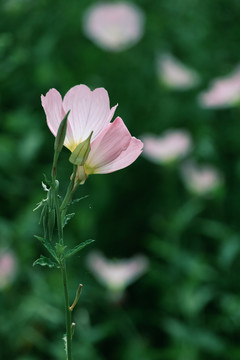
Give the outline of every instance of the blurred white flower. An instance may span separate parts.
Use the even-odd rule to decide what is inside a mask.
[[[210,193],[218,188],[222,184],[223,180],[218,170],[213,167],[209,165],[198,165],[193,162],[186,162],[181,168],[181,174],[184,182],[187,188],[192,192],[201,195],[205,195]]]
[[[2,289],[6,287],[11,284],[14,280],[16,276],[17,270],[17,263],[16,256],[10,251],[8,250],[4,250],[0,252],[0,289]]]
[[[127,286],[132,283],[144,273],[146,272],[148,266],[148,262],[147,258],[141,255],[137,255],[129,259],[110,260],[104,257],[101,253],[96,251],[89,254],[87,260],[87,264],[92,273],[94,274],[98,281],[104,285],[110,290],[114,292],[120,292],[124,291]]]
[[[157,70],[159,78],[166,86],[174,89],[181,90],[186,90],[195,86],[200,82],[200,78],[196,71],[189,68],[182,63],[177,59],[170,54],[160,54],[157,59]]]
[[[188,154],[192,147],[192,141],[189,133],[185,131],[181,130],[167,130],[164,134],[160,136],[152,135],[146,135],[141,138],[144,144],[143,155],[148,159],[156,163],[165,163],[165,164],[173,162],[182,158]]]
[[[105,50],[114,51],[119,51],[124,50],[132,46],[139,41],[143,34],[145,17],[143,13],[136,5],[125,2],[118,2],[114,3],[106,2],[102,2],[94,5],[88,8],[84,16],[83,27],[86,36],[90,39],[97,45]]]
[[[218,78],[212,81],[209,89],[203,92],[199,96],[199,102],[201,106],[208,108],[219,108],[230,107],[236,105],[240,100],[240,67],[238,67],[233,73],[225,77]]]

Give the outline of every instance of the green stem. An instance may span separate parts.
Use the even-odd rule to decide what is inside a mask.
[[[65,196],[60,207],[61,215],[61,220],[63,224],[64,220],[64,219],[66,215],[68,205],[69,205],[72,199],[72,197],[76,189],[75,182],[76,174],[77,170],[77,166],[75,164],[73,167],[73,173],[71,179],[71,181],[69,185]]]
[[[57,165],[59,154],[59,152],[54,152],[54,155],[52,169],[51,174],[52,178],[52,182],[55,183],[57,172]]]
[[[76,189],[74,189],[76,173],[77,171],[77,167],[75,164],[73,167],[73,172],[70,184],[69,185],[64,199],[60,207],[61,211],[65,209],[68,205],[70,202],[72,198],[73,192]]]
[[[64,290],[65,306],[66,332],[66,344],[67,360],[72,360],[72,356],[71,347],[72,343],[71,324],[71,311],[69,305],[68,287],[67,280],[67,275],[65,259],[64,258],[61,262],[61,268],[63,287]],[[54,194],[54,200],[57,219],[57,223],[59,243],[64,244],[63,235],[63,226],[62,213],[64,210],[62,211],[59,205],[58,192],[58,190],[56,186],[56,165],[58,156],[54,156],[53,166],[52,171],[52,187]]]
[[[71,347],[72,343],[71,324],[71,311],[69,305],[68,287],[67,280],[66,264],[64,259],[61,267],[63,284],[64,290],[65,304],[65,308],[66,328],[66,344],[67,360],[71,360],[72,358],[72,354]]]

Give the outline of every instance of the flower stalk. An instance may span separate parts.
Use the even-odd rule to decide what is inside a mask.
[[[61,244],[64,250],[63,227],[63,216],[62,212],[67,206],[70,199],[71,193],[67,191],[65,198],[65,204],[62,210],[59,204],[58,193],[58,181],[56,180],[57,168],[57,164],[58,158],[62,149],[66,134],[67,124],[67,119],[69,112],[68,112],[60,124],[54,145],[54,155],[52,171],[52,188],[54,196],[55,209],[57,218],[58,238],[59,244]],[[69,308],[69,304],[68,285],[67,276],[66,263],[64,257],[59,252],[59,258],[61,269],[62,279],[64,292],[65,304],[65,310],[66,332],[66,346],[67,360],[72,360],[72,343],[71,316],[71,312]],[[72,180],[70,184],[71,186]]]
[[[77,251],[73,250],[75,249],[66,251],[67,246],[64,243],[64,238],[63,231],[66,214],[68,207],[72,200],[73,194],[78,186],[78,182],[76,179],[77,169],[77,165],[73,165],[73,173],[67,190],[64,198],[60,205],[59,187],[59,183],[56,178],[57,174],[57,165],[59,156],[63,146],[66,134],[68,112],[60,124],[54,145],[54,154],[51,175],[51,180],[49,189],[43,183],[44,188],[48,193],[47,198],[42,201],[36,208],[43,207],[40,220],[43,224],[44,232],[44,238],[37,237],[44,245],[57,262],[53,264],[52,260],[41,256],[41,258],[35,261],[34,265],[37,264],[44,266],[46,265],[50,267],[57,266],[61,271],[64,295],[65,309],[66,333],[65,339],[66,341],[66,360],[72,360],[72,339],[74,331],[75,323],[72,323],[72,312],[79,298],[82,286],[83,285],[79,285],[73,305],[70,308],[69,299],[68,284],[66,264],[66,258]],[[57,229],[57,238],[58,240],[55,245],[55,250],[52,244],[55,226]]]
[[[40,222],[43,226],[43,237],[35,236],[49,253],[50,259],[42,255],[32,265],[48,266],[50,268],[56,267],[61,271],[65,303],[66,335],[64,339],[66,343],[66,360],[72,360],[72,340],[75,324],[72,320],[72,313],[78,302],[82,288],[82,283],[78,287],[73,304],[69,304],[68,280],[67,275],[66,260],[94,241],[90,239],[84,241],[70,249],[64,241],[64,227],[75,214],[67,214],[68,209],[72,202],[73,195],[79,185],[84,183],[90,174],[107,174],[125,168],[135,161],[142,151],[143,145],[141,141],[132,136],[129,132],[122,119],[118,117],[111,123],[112,118],[117,106],[110,108],[108,94],[105,89],[99,88],[92,91],[85,85],[78,85],[69,90],[63,100],[57,89],[51,89],[46,95],[41,97],[43,107],[46,114],[48,125],[55,137],[53,162],[51,172],[51,182],[46,179],[43,185],[44,190],[49,194],[37,205],[36,209],[41,209]],[[58,160],[64,145],[71,151],[69,162],[73,164],[73,172],[65,195],[62,201],[59,192],[59,183],[57,179],[57,172]]]

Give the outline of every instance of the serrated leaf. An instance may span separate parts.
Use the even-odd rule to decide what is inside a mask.
[[[86,195],[84,196],[73,200],[70,205],[71,205],[85,199],[86,198],[90,197],[88,196],[90,195]]]
[[[36,235],[34,235],[35,238],[40,241],[49,252],[54,258],[54,259],[58,261],[57,255],[56,254],[51,244],[45,239]]]
[[[54,262],[50,259],[41,255],[39,259],[36,260],[33,264],[33,266],[39,265],[42,266],[48,266],[50,268],[56,267],[59,268],[59,265],[58,264]]]
[[[70,220],[71,219],[72,219],[75,214],[76,213],[70,213],[72,214],[67,214],[64,219],[63,227],[67,226],[66,225]]]
[[[86,240],[86,241],[81,243],[72,249],[68,250],[65,255],[66,258],[71,256],[80,251],[85,247],[95,241],[96,240],[90,239]]]

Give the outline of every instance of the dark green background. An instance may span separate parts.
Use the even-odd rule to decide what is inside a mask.
[[[82,17],[84,10],[95,1],[80,0],[2,0],[0,4],[0,129],[0,195],[1,199],[0,238],[1,247],[13,249],[18,259],[19,271],[16,281],[0,293],[0,359],[13,360],[64,359],[63,346],[61,338],[64,331],[63,299],[60,275],[57,271],[31,266],[35,259],[44,251],[32,235],[42,233],[38,223],[38,214],[31,211],[44,195],[41,185],[43,173],[50,174],[54,138],[47,127],[39,96],[54,87],[64,94],[73,86],[82,83],[94,88],[104,86],[109,92],[111,105],[119,104],[116,114],[122,117],[131,133],[138,137],[147,132],[159,134],[169,128],[181,128],[189,130],[194,142],[193,158],[200,162],[213,164],[222,172],[225,180],[223,188],[205,199],[188,194],[181,180],[178,166],[169,168],[152,164],[142,157],[128,168],[112,174],[91,176],[78,192],[80,196],[90,193],[90,197],[75,206],[76,216],[66,229],[67,241],[71,244],[93,238],[97,241],[77,255],[69,265],[70,293],[73,298],[78,282],[85,284],[74,318],[77,324],[74,339],[74,360],[165,360],[240,359],[240,298],[239,263],[240,240],[239,231],[240,205],[240,125],[239,108],[220,110],[204,110],[199,107],[196,100],[198,93],[207,87],[212,79],[230,73],[240,61],[240,2],[236,0],[140,0],[135,2],[146,14],[145,34],[140,42],[130,49],[119,53],[106,52],[98,48],[84,36],[82,29]],[[118,305],[111,303],[104,288],[98,284],[86,267],[86,254],[93,249],[99,249],[109,257],[130,257],[138,253],[146,254],[150,262],[149,270],[143,277],[127,289],[124,301]],[[168,51],[199,72],[202,80],[198,88],[183,92],[170,91],[162,86],[156,76],[156,57],[159,51]],[[65,150],[60,162],[61,191],[65,189],[72,167],[68,162],[69,151]]]

